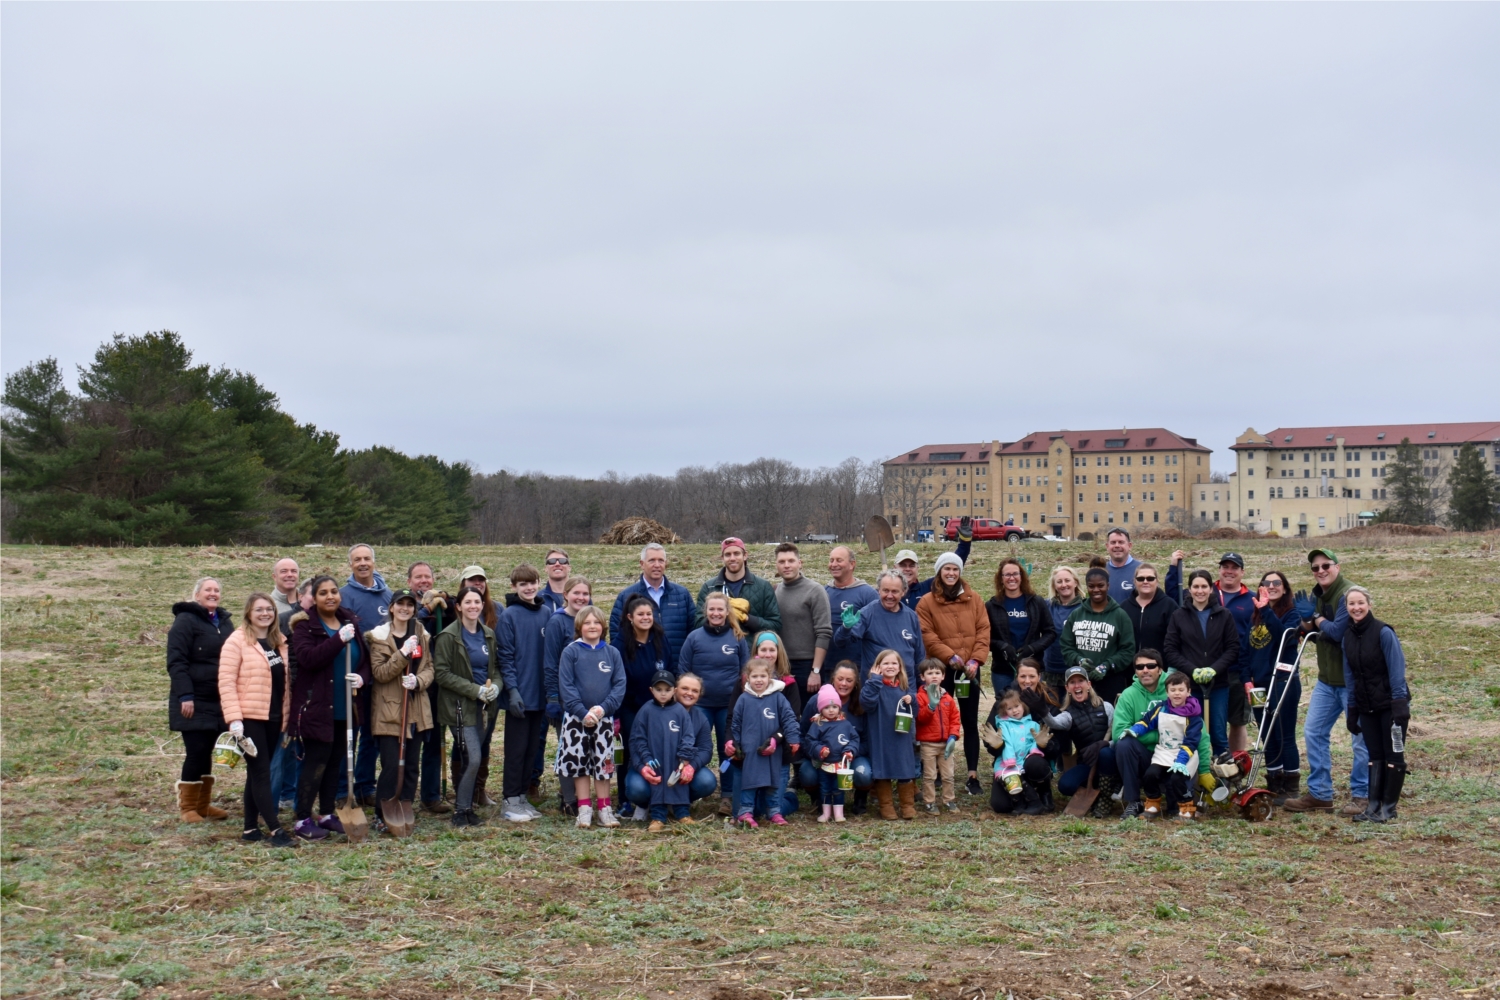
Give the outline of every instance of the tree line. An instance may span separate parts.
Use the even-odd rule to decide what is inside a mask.
[[[5,536],[12,541],[56,544],[145,545],[229,543],[295,544],[354,540],[414,544],[594,541],[614,520],[633,515],[652,517],[694,542],[737,534],[762,541],[811,532],[852,537],[879,507],[879,463],[849,459],[837,467],[812,470],[778,459],[682,469],[673,476],[608,474],[598,480],[505,471],[477,476],[467,461],[450,463],[430,454],[412,457],[390,448],[343,449],[336,434],[297,421],[279,407],[277,395],[251,374],[197,363],[178,333],[162,331],[131,337],[119,335],[99,347],[90,365],[80,366],[74,393],[54,357],[32,364],[6,377],[0,426],[0,468]]]

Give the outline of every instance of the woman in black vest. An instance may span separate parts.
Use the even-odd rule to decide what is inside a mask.
[[[1403,649],[1392,628],[1374,617],[1369,591],[1357,585],[1347,590],[1344,602],[1351,622],[1342,641],[1346,682],[1350,688],[1349,708],[1346,723],[1351,734],[1363,735],[1369,755],[1369,795],[1366,811],[1353,817],[1353,821],[1384,823],[1395,818],[1406,771],[1404,748],[1410,710]]]
[[[1066,701],[1047,722],[1054,730],[1068,735],[1079,754],[1077,762],[1060,773],[1058,779],[1058,794],[1070,797],[1087,783],[1091,767],[1096,768],[1095,785],[1111,792],[1118,787],[1118,773],[1115,767],[1111,739],[1114,705],[1101,699],[1093,689],[1087,669],[1073,666],[1065,674]],[[1100,795],[1106,809],[1111,801],[1106,793]]]

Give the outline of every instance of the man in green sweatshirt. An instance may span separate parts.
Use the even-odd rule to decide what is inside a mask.
[[[1160,653],[1153,650],[1144,650],[1133,657],[1134,681],[1117,699],[1111,727],[1115,764],[1120,776],[1124,809],[1122,820],[1142,815],[1141,781],[1160,736],[1154,729],[1137,738],[1121,739],[1122,734],[1146,715],[1155,705],[1167,699],[1164,663]],[[1199,739],[1199,774],[1208,771],[1211,759],[1211,746],[1206,725]]]
[[[1132,682],[1131,665],[1137,652],[1133,626],[1127,613],[1109,595],[1109,575],[1103,568],[1095,567],[1086,574],[1087,600],[1066,620],[1060,636],[1060,648],[1066,667],[1081,666],[1089,670],[1095,692],[1103,699],[1112,703]]]

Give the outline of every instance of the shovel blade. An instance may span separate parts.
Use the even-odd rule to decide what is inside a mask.
[[[413,833],[415,818],[411,803],[397,798],[381,801],[381,812],[388,830],[394,837],[401,838],[409,836]]]
[[[887,519],[879,515],[873,515],[867,520],[864,530],[864,540],[870,552],[877,552],[887,548],[894,547],[894,536],[893,531]]]
[[[347,840],[351,843],[362,843],[367,837],[369,828],[367,818],[363,808],[359,806],[351,796],[341,805],[336,806],[335,812],[344,828]]]
[[[1077,818],[1082,818],[1088,815],[1089,811],[1093,806],[1099,794],[1099,788],[1084,788],[1077,791],[1070,799],[1064,810],[1065,815]]]

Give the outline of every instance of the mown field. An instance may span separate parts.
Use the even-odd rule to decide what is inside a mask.
[[[164,647],[171,607],[201,574],[219,576],[236,619],[250,589],[267,589],[272,559],[290,553],[308,570],[339,566],[343,550],[5,548],[0,563],[0,847],[0,988],[5,996],[714,997],[720,1000],[838,997],[1062,998],[1066,999],[1486,996],[1500,987],[1500,817],[1495,764],[1500,718],[1500,560],[1493,535],[1339,545],[1346,575],[1376,591],[1377,611],[1405,640],[1414,691],[1410,778],[1399,824],[1374,828],[1327,816],[1278,816],[1261,826],[1214,814],[1195,825],[991,816],[983,800],[961,796],[962,815],[889,824],[863,817],[831,830],[798,815],[787,830],[744,834],[712,823],[651,838],[639,827],[581,832],[555,816],[514,829],[499,821],[462,833],[424,814],[412,840],[320,844],[282,852],[239,842],[235,806],[227,823],[179,825],[172,796],[181,743],[166,729]],[[542,548],[381,549],[379,567],[391,579],[420,555],[448,578],[475,560],[498,577]],[[593,578],[601,605],[635,576],[633,550],[573,546],[574,567]],[[1310,587],[1303,552],[1289,541],[1241,542],[1252,576],[1275,565]],[[694,588],[713,571],[716,548],[676,546],[668,574]],[[1040,566],[1085,562],[1095,546],[1029,543],[1017,549]],[[983,543],[968,574],[984,591],[1005,546]],[[1192,565],[1215,564],[1220,549],[1189,542]],[[1136,554],[1161,558],[1177,543],[1143,543]],[[826,581],[824,550],[809,550],[809,570]],[[1338,731],[1337,764],[1347,771],[1347,736]],[[756,548],[756,572],[769,571],[769,548]]]

